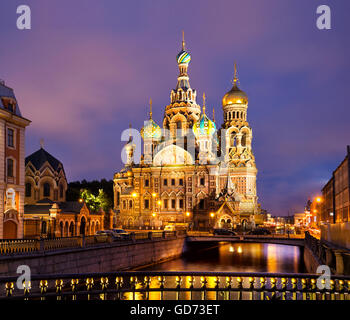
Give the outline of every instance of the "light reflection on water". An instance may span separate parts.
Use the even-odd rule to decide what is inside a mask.
[[[300,247],[295,246],[261,243],[220,243],[218,246],[207,249],[202,248],[194,251],[189,254],[177,259],[172,260],[146,267],[138,270],[171,271],[218,271],[241,272],[300,273],[305,272],[302,254]]]
[[[180,258],[146,267],[137,270],[170,271],[215,271],[238,272],[258,272],[281,273],[300,273],[305,272],[303,261],[302,252],[300,248],[296,246],[256,243],[221,243],[214,247],[206,248],[205,245],[197,247],[188,254]],[[149,300],[160,300],[163,293],[163,299],[174,299],[187,300],[192,298],[197,299],[203,299],[202,292],[193,292],[189,291],[180,292],[178,297],[176,292],[163,292],[157,291],[145,293],[135,292],[129,292],[124,294],[124,299],[130,300],[134,299],[139,300],[147,299],[147,295]],[[206,277],[208,288],[214,288],[219,280],[220,286],[224,286],[226,279],[223,277]],[[228,293],[206,292],[206,299],[212,300],[224,298],[216,294],[223,295]],[[176,276],[172,277],[167,277],[164,283],[165,287],[176,287]],[[181,288],[191,288],[191,277],[187,276],[182,278]],[[158,277],[150,277],[150,288],[159,288],[160,284]],[[202,286],[201,279],[196,277],[192,287],[198,288]],[[145,288],[145,284],[140,282],[144,279],[139,279],[140,283],[136,283],[136,288]],[[237,286],[237,280],[233,278],[233,283]],[[232,293],[233,298],[239,293]]]

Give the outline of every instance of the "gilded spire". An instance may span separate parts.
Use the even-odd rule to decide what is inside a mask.
[[[215,110],[213,106],[213,122],[215,122]]]
[[[129,138],[131,138],[132,134],[131,132],[132,128],[132,126],[130,122],[129,124]]]
[[[150,119],[152,119],[152,98],[151,97],[149,102],[150,104]]]
[[[237,65],[235,61],[234,66],[234,78],[233,82],[236,86],[237,84],[238,79],[237,72]]]
[[[184,30],[182,30],[182,50],[185,51],[185,43]]]
[[[203,94],[203,114],[205,114],[206,104],[206,97],[204,92]]]

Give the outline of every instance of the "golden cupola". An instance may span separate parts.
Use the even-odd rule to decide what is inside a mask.
[[[227,92],[224,96],[222,100],[222,103],[223,107],[224,107],[237,104],[246,105],[248,104],[248,97],[246,93],[239,88],[237,83],[238,81],[236,63],[235,65],[233,85],[233,86],[230,91]]]

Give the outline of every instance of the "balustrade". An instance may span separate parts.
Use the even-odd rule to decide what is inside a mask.
[[[16,284],[16,278],[0,278],[0,299],[53,300],[183,300],[350,300],[350,277],[340,276],[332,276],[328,288],[324,280],[320,287],[317,280],[320,275],[302,274],[243,273],[225,272],[169,272],[147,271],[133,271],[129,272],[57,275],[42,275],[32,276],[31,281],[24,284],[23,289],[17,289]]]

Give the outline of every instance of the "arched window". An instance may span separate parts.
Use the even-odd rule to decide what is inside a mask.
[[[236,132],[232,132],[230,135],[230,145],[231,147],[235,147],[236,143]]]
[[[44,188],[43,192],[43,196],[46,197],[50,197],[50,184],[48,183],[44,183],[43,188]]]
[[[245,133],[242,135],[241,144],[244,148],[246,146],[247,134]]]
[[[83,217],[81,218],[80,229],[80,235],[85,235],[86,229],[86,221],[85,217]]]
[[[60,194],[60,198],[63,198],[64,196],[64,189],[62,184],[60,184],[59,189]]]
[[[46,221],[42,221],[41,228],[41,232],[42,234],[46,234],[47,232],[47,225]]]
[[[30,183],[26,183],[25,186],[25,197],[31,197],[32,193],[32,184]]]
[[[117,191],[117,199],[116,199],[118,207],[120,204],[120,193],[121,192]]]
[[[179,121],[175,124],[177,125],[177,129],[181,129],[182,127],[182,123],[183,122]]]

